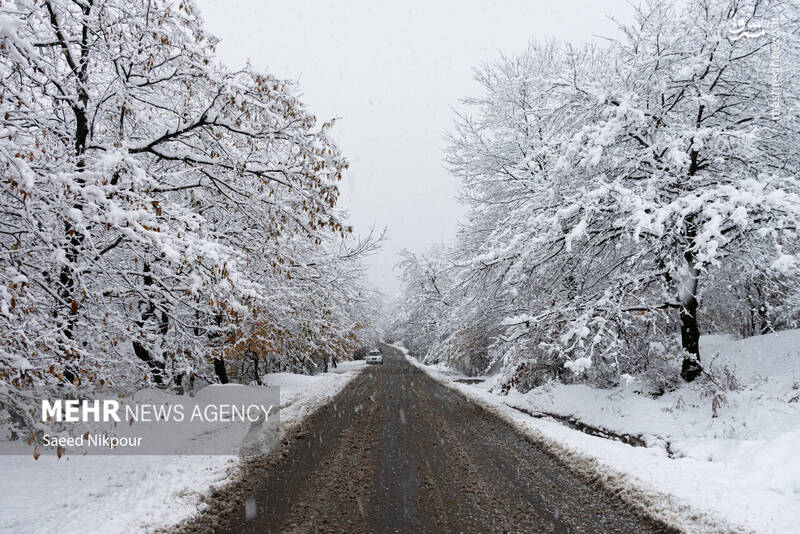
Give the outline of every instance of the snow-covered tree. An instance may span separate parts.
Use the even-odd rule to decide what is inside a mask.
[[[568,230],[576,239],[572,246],[580,246],[594,235],[629,246],[632,254],[624,259],[626,266],[639,265],[633,281],[637,287],[660,285],[663,297],[642,302],[645,313],[670,307],[678,310],[684,359],[682,373],[689,381],[699,373],[699,329],[697,317],[701,294],[701,280],[722,265],[747,265],[755,253],[759,264],[796,274],[796,256],[791,252],[796,239],[800,200],[797,178],[800,161],[796,147],[798,139],[797,40],[800,27],[797,6],[784,8],[780,3],[695,0],[679,10],[668,3],[652,3],[637,11],[635,24],[623,28],[628,38],[612,47],[615,58],[612,84],[587,89],[594,119],[570,140],[557,165],[566,172],[578,171],[594,181],[595,185],[563,200],[577,222]],[[774,115],[769,64],[777,51],[786,63],[781,114]],[[731,33],[732,21],[777,22],[764,38],[735,38]],[[769,243],[773,246],[742,247],[743,242]],[[622,285],[618,299],[623,300],[627,292]]]
[[[233,72],[218,64],[213,52],[216,40],[205,32],[192,1],[126,0],[100,1],[5,1],[0,12],[0,161],[5,173],[0,202],[0,403],[24,412],[22,399],[33,389],[140,381],[163,384],[196,375],[222,369],[232,330],[250,321],[268,322],[272,329],[297,336],[296,316],[315,309],[318,302],[333,302],[333,292],[360,291],[358,283],[319,286],[315,295],[292,279],[300,273],[307,278],[359,273],[358,261],[369,246],[343,260],[336,251],[350,240],[350,230],[335,208],[346,161],[330,135],[331,123],[320,126],[297,97],[295,85],[251,68]],[[304,320],[315,330],[322,315],[332,316],[331,330],[356,321],[354,306],[339,299],[324,313],[312,313]]]
[[[404,343],[407,348],[417,355],[424,356],[437,340],[441,327],[441,322],[448,304],[446,293],[451,287],[446,273],[447,267],[441,255],[441,251],[433,250],[429,254],[418,255],[404,249],[400,254],[400,260],[396,266],[402,282],[401,300],[395,304],[397,309],[390,327],[391,336]]]
[[[582,377],[612,384],[622,373],[641,371],[657,359],[675,358],[682,364],[682,376],[690,381],[700,373],[699,336],[704,284],[720,290],[723,278],[737,272],[767,279],[773,305],[778,286],[797,293],[797,224],[800,213],[799,159],[798,44],[800,17],[795,6],[759,1],[693,0],[679,7],[667,2],[651,2],[636,10],[634,24],[620,26],[625,38],[604,47],[575,48],[557,43],[533,44],[521,55],[505,58],[476,72],[484,95],[466,100],[467,112],[460,114],[445,159],[462,183],[462,199],[470,211],[448,255],[448,306],[438,323],[436,351],[450,343],[465,348],[454,333],[474,316],[484,323],[491,364],[509,369],[514,381]],[[775,98],[774,58],[781,57],[780,98]],[[770,28],[764,33],[742,34],[748,24]],[[710,304],[737,297],[733,291],[709,299]],[[791,314],[791,300],[787,300],[782,313]],[[673,325],[681,332],[676,346]]]

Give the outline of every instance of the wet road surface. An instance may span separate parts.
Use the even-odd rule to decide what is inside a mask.
[[[250,461],[244,478],[212,496],[208,510],[183,527],[183,532],[246,533],[396,533],[494,532],[623,533],[674,532],[662,524],[634,513],[617,497],[569,470],[539,445],[516,432],[511,426],[428,376],[407,362],[399,351],[383,345],[384,365],[368,367],[326,406],[315,413],[269,457]]]

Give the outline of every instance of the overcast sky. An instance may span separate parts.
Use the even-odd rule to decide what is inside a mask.
[[[419,251],[452,238],[463,210],[453,199],[458,186],[442,165],[443,134],[453,123],[452,109],[462,97],[479,94],[472,77],[472,67],[496,59],[500,53],[511,54],[523,50],[529,40],[552,37],[580,44],[599,36],[618,36],[616,28],[606,15],[628,20],[630,9],[625,0],[514,0],[496,1],[464,0],[331,1],[325,0],[197,0],[210,31],[222,39],[217,51],[223,61],[233,68],[242,67],[249,58],[254,66],[285,78],[298,80],[306,103],[321,121],[341,116],[335,127],[335,136],[351,164],[342,186],[342,205],[348,209],[357,231],[366,232],[372,225],[389,228],[390,238],[381,252],[370,260],[370,280],[391,297],[400,287],[393,267],[402,248]]]

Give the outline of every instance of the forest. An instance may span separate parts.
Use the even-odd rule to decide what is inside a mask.
[[[6,5],[0,15],[0,165],[3,169],[0,207],[0,404],[16,428],[38,428],[32,401],[51,394],[76,395],[107,387],[119,391],[152,386],[185,390],[199,382],[257,381],[268,371],[316,372],[332,360],[345,358],[370,334],[369,318],[375,306],[375,292],[365,284],[363,258],[379,245],[380,235],[357,235],[338,206],[339,183],[349,164],[330,134],[331,123],[320,124],[298,97],[295,84],[252,68],[230,71],[215,56],[216,38],[206,33],[193,3],[123,0],[111,2],[50,0]]]
[[[721,332],[744,337],[797,327],[800,314],[798,218],[800,214],[798,60],[798,6],[788,3],[692,0],[683,8],[667,2],[646,2],[636,9],[631,23],[619,24],[621,39],[581,47],[553,40],[533,41],[527,49],[474,70],[482,94],[465,99],[448,138],[445,161],[461,186],[459,199],[469,211],[453,241],[424,253],[405,251],[399,265],[404,286],[388,333],[428,363],[441,363],[471,375],[503,373],[506,386],[525,391],[552,380],[613,387],[627,376],[645,375],[656,392],[675,385],[678,379],[692,381],[704,372],[699,346],[700,333]]]
[[[800,516],[800,5],[796,0],[449,0],[269,2],[262,0],[0,0],[0,534],[310,533],[797,533]]]

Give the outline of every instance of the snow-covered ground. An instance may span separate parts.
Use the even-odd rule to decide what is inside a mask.
[[[33,534],[102,532],[106,534],[144,532],[176,523],[190,516],[203,507],[203,496],[209,492],[212,486],[225,484],[237,472],[238,458],[230,456],[68,456],[59,459],[52,455],[43,455],[35,462],[32,456],[0,456],[0,532],[11,534]],[[280,418],[283,430],[295,424],[342,389],[366,365],[362,361],[342,363],[328,373],[312,376],[278,373],[264,376],[266,386],[280,386],[281,400]]]
[[[701,352],[708,363],[717,353],[713,364],[718,370],[727,364],[740,384],[740,390],[725,391],[716,401],[708,383],[683,384],[676,390],[655,398],[637,393],[643,386],[634,379],[618,388],[601,390],[582,385],[549,384],[523,394],[513,390],[507,395],[500,394],[498,376],[474,385],[456,382],[464,377],[413,361],[437,379],[490,406],[527,432],[554,444],[561,454],[590,460],[614,486],[636,488],[630,495],[631,500],[646,499],[641,505],[691,532],[740,530],[746,532],[793,533],[800,531],[800,329],[741,340],[709,335],[701,339]],[[536,418],[528,414],[554,414],[616,433],[640,437],[648,446],[636,447],[609,439],[589,435],[551,417]]]

